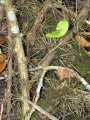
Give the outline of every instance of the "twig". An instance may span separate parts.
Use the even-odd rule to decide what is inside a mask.
[[[86,80],[82,77],[75,71],[71,69],[67,68],[66,68],[69,72],[70,74],[70,72],[74,74],[75,77],[79,79],[79,80],[86,88],[86,89],[90,91],[90,86]],[[48,66],[44,67],[42,66],[38,66],[38,67],[30,69],[30,71],[42,70],[41,69],[44,71],[52,70],[56,70],[61,69],[61,70],[65,69],[65,67],[57,66]]]
[[[5,77],[0,77],[0,81],[5,80]]]
[[[77,73],[76,74],[76,78],[77,78],[81,81],[79,82],[83,82],[82,83],[86,88],[86,89],[90,91],[90,86],[84,78],[82,77]]]
[[[48,117],[49,119],[54,120],[58,120],[58,119],[49,113],[47,112],[39,106],[29,100],[27,100],[29,104],[30,104],[37,110],[42,114]]]
[[[72,16],[72,18],[76,18],[76,16],[77,14],[63,5],[61,4],[63,3],[58,2],[60,3],[56,2],[55,1],[54,6],[55,8],[59,8],[63,9],[63,10],[65,14],[67,19],[69,19],[70,16]]]
[[[42,87],[43,87],[43,81],[45,74],[45,73],[48,71],[44,70],[39,81],[39,83],[36,91],[36,95],[34,103],[38,103],[37,102],[40,96],[40,92]],[[31,116],[35,110],[35,108],[32,108],[30,112],[30,118]]]
[[[2,120],[2,116],[3,110],[3,104],[2,102],[1,107],[0,118],[0,120]]]
[[[41,11],[38,12],[36,17],[36,21],[35,19],[33,26],[29,32],[28,32],[27,36],[27,40],[28,44],[31,43],[32,47],[34,45],[36,38],[36,32],[38,28],[39,28],[42,21],[48,8],[52,7],[51,1],[49,0],[45,0],[44,4],[43,5],[43,9],[42,7]],[[27,45],[27,47],[28,47],[28,46]]]
[[[46,67],[42,66],[38,66],[38,67],[30,69],[29,71],[32,71],[43,70],[42,76],[41,77],[37,88],[37,92],[35,93],[37,93],[34,103],[36,103],[38,101],[40,94],[41,87],[43,86],[43,80],[45,73],[49,70],[59,70],[60,69],[62,71],[65,69],[70,72],[66,72],[69,73],[67,74],[72,73],[72,77],[74,77],[78,78],[81,83],[86,87],[86,89],[90,91],[90,86],[86,81],[85,79],[80,76],[77,72],[71,69],[59,66],[44,66]],[[33,105],[34,108],[31,109],[30,115],[33,115],[31,114],[35,111],[35,107]],[[86,97],[85,96],[85,100],[88,99],[90,99],[90,98]],[[69,76],[68,74],[67,76]]]
[[[6,99],[8,96],[7,105],[7,110],[6,110],[8,115],[7,118],[7,120],[10,120],[11,109],[11,96],[10,96],[12,92],[11,93],[12,81],[12,55],[13,51],[12,53],[13,49],[12,47],[13,41],[12,37],[9,37],[13,35],[12,34],[11,32],[9,22],[8,25],[8,42],[9,40],[8,45],[8,55],[11,56],[8,62],[8,77],[7,86]],[[8,97],[9,95],[10,97]]]
[[[77,17],[78,25],[80,28],[83,23],[84,23],[85,19],[87,19],[89,10],[90,10],[90,4],[88,0],[86,0],[85,4],[79,15]]]

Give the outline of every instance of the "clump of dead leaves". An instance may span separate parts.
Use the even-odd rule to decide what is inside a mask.
[[[58,76],[61,81],[67,78],[71,78],[72,76],[72,78],[76,76],[76,73],[75,72],[70,70],[70,69],[66,67],[62,69],[58,69],[56,73],[57,73]]]

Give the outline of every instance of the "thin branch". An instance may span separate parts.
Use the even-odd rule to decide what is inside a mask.
[[[3,77],[0,77],[0,81],[5,80],[7,78]]]
[[[3,102],[1,105],[0,117],[0,120],[2,120],[3,108]]]
[[[49,113],[47,112],[39,106],[34,103],[31,101],[22,97],[21,99],[23,102],[23,98],[26,102],[27,100],[30,105],[31,105],[38,111],[42,114],[49,118],[49,119],[54,120],[58,120],[58,119]]]
[[[80,13],[77,17],[78,26],[81,27],[81,26],[84,22],[86,18],[87,20],[89,9],[90,11],[90,4],[88,0],[86,0],[85,4],[83,8],[80,12]]]
[[[38,12],[36,17],[36,21],[35,19],[33,26],[29,32],[28,31],[27,37],[27,41],[29,45],[31,43],[32,47],[33,46],[36,40],[36,32],[37,30],[40,26],[41,22],[42,22],[48,8],[52,7],[52,5],[50,1],[51,0],[45,0],[44,4],[43,5],[43,9],[42,7],[41,11]]]
[[[11,37],[12,34],[10,29],[10,25],[8,23],[8,56],[10,56],[10,58],[8,62],[8,76],[7,87],[6,98],[8,98],[7,103],[7,111],[8,117],[7,115],[7,120],[10,120],[11,110],[11,93],[12,79],[12,55],[13,51],[12,53],[13,49],[12,47],[13,41],[13,39]]]
[[[9,28],[12,34],[12,36],[9,36],[13,38],[14,46],[15,44],[15,49],[12,50],[16,53],[18,64],[18,66],[21,83],[25,85],[21,85],[23,86],[21,89],[21,93],[23,97],[27,97],[28,98],[27,82],[28,80],[28,71],[27,64],[25,56],[23,47],[21,38],[19,28],[17,19],[15,13],[12,3],[12,0],[1,0],[0,3],[2,3],[4,6],[5,12],[7,17],[7,21],[10,27],[11,28]],[[27,101],[26,103],[25,99],[22,104],[22,120],[29,120],[29,113],[27,116],[28,111],[30,106],[29,105]]]
[[[34,102],[36,104],[40,96],[40,92],[42,87],[43,87],[43,80],[45,75],[47,71],[45,69],[42,73],[41,78],[40,78],[38,86],[36,92],[36,96]],[[33,107],[30,112],[30,118],[31,116],[35,110],[35,108]]]
[[[75,76],[78,80],[79,78],[79,80],[86,88],[86,89],[90,91],[90,86],[86,80],[82,77],[75,71],[71,69],[65,67],[57,66],[48,66],[44,67],[42,66],[38,66],[38,67],[30,69],[28,70],[31,71],[41,70],[45,71],[52,70],[56,70],[60,69],[62,72],[63,69],[67,69],[68,71],[68,73],[72,73],[74,78]],[[68,76],[69,76],[69,75],[68,74]]]

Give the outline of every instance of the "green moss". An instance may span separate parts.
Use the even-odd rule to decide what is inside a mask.
[[[82,76],[89,79],[90,77],[90,58],[87,52],[86,50],[85,52],[85,49],[79,46],[75,43],[73,44],[72,45],[75,50],[75,52],[73,56],[74,56],[74,58],[72,62],[72,64],[77,71],[78,72],[82,75],[80,76]]]

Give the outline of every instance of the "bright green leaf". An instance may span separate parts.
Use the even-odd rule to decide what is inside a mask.
[[[60,30],[64,30],[62,31],[67,30],[68,30],[68,21],[64,19],[65,20],[60,21],[57,25],[56,29],[57,31]]]
[[[68,26],[68,21],[64,19],[64,20],[61,21],[57,24],[56,31],[55,31],[51,33],[46,34],[47,37],[53,37],[51,38],[58,37],[56,38],[64,36],[68,30],[69,24]]]
[[[45,35],[48,37],[55,38],[56,37],[60,37],[61,34],[60,31],[55,31],[53,32]]]

